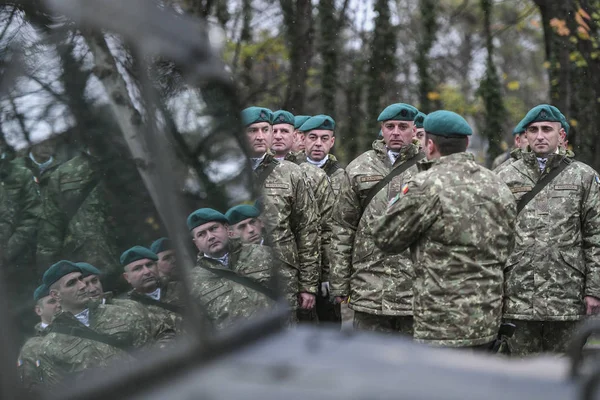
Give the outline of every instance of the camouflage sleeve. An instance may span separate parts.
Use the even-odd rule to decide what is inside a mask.
[[[319,245],[319,211],[313,194],[302,175],[296,180],[295,195],[295,203],[292,208],[291,213],[291,226],[295,235],[297,247],[299,263],[299,292],[303,292],[316,294],[318,285],[319,275],[320,250]]]
[[[320,281],[325,282],[329,281],[330,259],[330,250],[332,231],[331,223],[334,201],[334,195],[329,178],[328,178],[326,174],[319,184],[316,191],[316,196],[320,207],[321,227],[321,274]]]
[[[348,296],[350,292],[350,278],[352,270],[352,251],[356,232],[362,213],[362,208],[360,204],[360,198],[353,188],[348,176],[345,174],[340,180],[340,188],[338,196],[335,203],[332,215],[332,235],[330,257],[331,263],[329,281],[332,296]]]
[[[37,191],[36,184],[29,170],[23,169],[22,179],[23,185],[21,188],[19,197],[21,210],[18,225],[8,241],[6,259],[12,260],[19,256],[26,249],[28,245],[35,243],[38,225],[38,221],[41,214],[41,201]]]
[[[137,309],[138,318],[137,323],[130,323],[132,327],[134,327],[135,336],[134,341],[134,347],[137,348],[155,345],[160,349],[167,348],[175,338],[175,328],[163,318],[159,318],[157,314],[149,310],[138,302],[139,306]]]
[[[42,216],[39,224],[37,240],[37,251],[36,255],[37,263],[40,267],[47,268],[48,265],[56,260],[62,250],[63,240],[67,226],[66,215],[60,206],[59,200],[61,192],[59,183],[60,179],[58,174],[50,177],[46,191],[46,198],[43,204]]]
[[[586,283],[584,295],[600,298],[600,179],[597,175],[593,175],[590,180],[588,180],[586,189],[587,195],[584,199],[581,218],[582,224],[582,232],[583,246],[586,265]]]
[[[375,226],[374,233],[375,244],[384,251],[390,253],[400,253],[409,248],[412,243],[419,239],[420,235],[428,229],[435,221],[441,213],[441,205],[437,195],[427,192],[422,188],[413,182],[408,182],[407,191],[397,194],[390,202],[386,215],[380,217]]]

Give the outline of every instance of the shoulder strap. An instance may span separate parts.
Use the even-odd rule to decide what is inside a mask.
[[[324,168],[324,170],[329,177],[339,169],[341,168],[341,167],[337,161],[335,161],[331,163],[328,163],[326,168]]]
[[[149,305],[156,306],[171,312],[179,314],[183,314],[184,312],[183,307],[173,304],[171,304],[154,299],[142,294],[133,291],[130,296],[131,299],[145,305]]]
[[[125,351],[128,351],[132,350],[128,348],[115,338],[111,336],[97,332],[82,324],[79,326],[70,326],[61,323],[51,324],[51,331],[77,337],[100,342]]]
[[[568,166],[571,164],[571,160],[565,157],[557,167],[551,171],[537,182],[533,189],[521,197],[517,204],[517,215],[521,212],[530,201],[546,186],[564,170]]]
[[[366,197],[362,203],[363,212],[375,196],[378,193],[385,187],[389,184],[393,178],[399,175],[407,170],[425,157],[424,153],[419,153],[391,171],[380,181],[374,186],[370,189]]]
[[[206,266],[202,266],[202,268],[228,280],[241,284],[241,285],[261,293],[270,298],[275,300],[279,297],[275,291],[247,277],[241,276],[234,272],[229,270],[212,268]]]

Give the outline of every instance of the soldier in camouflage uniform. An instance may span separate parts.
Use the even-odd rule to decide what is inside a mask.
[[[333,214],[332,263],[330,278],[331,293],[339,302],[344,301],[350,296],[349,307],[355,311],[354,328],[390,333],[397,332],[412,335],[412,290],[413,272],[408,252],[401,254],[386,254],[376,246],[373,229],[378,217],[384,215],[388,203],[399,191],[402,185],[418,171],[415,164],[397,176],[373,197],[369,204],[363,204],[371,189],[393,169],[401,167],[406,162],[417,162],[419,155],[419,142],[414,139],[414,119],[419,111],[410,105],[399,103],[388,106],[379,116],[384,139],[373,141],[373,149],[364,153],[350,163],[346,169],[347,178],[342,184]]]
[[[291,153],[295,137],[294,116],[289,112],[282,110],[274,111],[273,120],[273,140],[272,149],[277,160],[286,160],[294,163],[300,166],[306,175],[310,190],[312,190],[318,206],[320,222],[320,249],[321,255],[320,288],[326,280],[323,280],[323,277],[327,278],[330,265],[329,256],[329,250],[331,239],[331,213],[333,208],[334,198],[330,180],[327,175],[323,170],[316,168],[307,162],[304,153]],[[309,311],[299,310],[299,317],[301,321],[316,321],[317,315],[315,309]],[[326,123],[329,125],[334,123],[330,117]],[[320,292],[317,299],[321,296]]]
[[[44,210],[38,233],[37,265],[46,266],[60,259],[69,259],[84,260],[98,267],[106,276],[105,286],[112,291],[120,274],[116,249],[115,237],[108,220],[109,212],[104,191],[102,160],[84,152],[57,168],[51,175],[44,202]]]
[[[513,130],[514,144],[514,148],[500,155],[493,161],[491,169],[497,171],[502,167],[511,163],[521,158],[521,152],[527,148],[528,144],[527,137],[525,133],[525,127],[521,125],[522,120]]]
[[[305,136],[303,131],[302,133],[299,129],[303,123],[307,121],[311,117],[304,115],[294,115],[294,126],[295,132],[294,143],[292,147],[292,152],[294,153],[301,152],[305,150],[305,141],[304,143]]]
[[[304,134],[305,140],[305,152],[300,154],[305,165],[311,165],[324,171],[329,178],[334,195],[334,202],[338,196],[342,183],[346,178],[345,171],[339,164],[334,155],[330,154],[331,149],[335,143],[335,121],[330,116],[324,115],[318,115],[308,119],[298,130]],[[319,321],[335,323],[337,325],[341,325],[341,312],[339,303],[331,302],[329,283],[329,268],[323,268],[319,295],[317,298],[317,305],[316,309]],[[327,251],[331,251],[328,245]]]
[[[273,267],[275,261],[269,247],[253,244],[242,244],[240,240],[228,237],[228,220],[224,215],[213,209],[202,208],[189,215],[187,221],[194,243],[199,251],[196,266],[192,272],[192,295],[205,307],[208,316],[218,329],[226,327],[241,319],[246,319],[258,312],[268,309],[272,301],[269,297],[254,289],[263,288],[265,293],[269,292]],[[278,271],[282,276],[288,301],[293,305],[297,295],[297,283],[292,278],[297,271],[289,266],[287,269]],[[219,272],[231,272],[257,283],[251,287],[233,281],[234,275],[219,276]]]
[[[171,242],[168,238],[163,237],[156,240],[150,245],[150,250],[157,255],[158,259],[157,263],[159,278],[162,284],[167,284],[172,281],[176,281],[179,279],[177,267],[176,269],[177,259],[176,254]]]
[[[414,121],[415,126],[416,138],[419,141],[421,150],[426,148],[426,136],[425,131],[423,127],[423,123],[426,116],[426,114],[422,112],[419,112],[415,118]]]
[[[49,386],[58,385],[67,375],[84,373],[86,369],[93,367],[106,367],[114,360],[118,359],[120,363],[132,363],[133,359],[130,352],[157,344],[167,344],[173,337],[173,332],[165,327],[156,341],[153,332],[156,328],[151,326],[151,320],[143,310],[91,301],[87,295],[86,286],[81,279],[81,269],[73,263],[63,260],[50,267],[43,276],[43,283],[50,288],[50,295],[60,301],[62,311],[55,315],[52,322],[46,329],[46,334],[40,344],[38,357],[34,366],[23,366],[24,375],[23,380],[25,387],[31,388],[42,383]]]
[[[266,108],[250,107],[242,111],[242,120],[246,129],[247,138],[252,156],[251,163],[262,192],[262,216],[266,226],[267,238],[266,244],[272,247],[276,258],[287,265],[283,270],[291,267],[298,270],[289,286],[297,286],[299,306],[304,309],[312,309],[315,304],[315,297],[318,287],[320,268],[319,211],[300,167],[288,161],[278,161],[269,152],[272,141],[272,112]]]
[[[36,304],[35,309],[35,313],[40,317],[41,321],[34,327],[35,335],[27,340],[21,349],[17,364],[19,368],[19,375],[21,383],[24,383],[24,376],[37,376],[39,372],[36,367],[37,361],[39,357],[41,345],[46,334],[46,329],[51,322],[54,315],[60,311],[60,305],[56,299],[51,297],[47,286],[41,284],[34,292],[33,298]],[[31,390],[33,385],[30,379],[30,385],[25,389]]]
[[[38,185],[39,191],[43,197],[45,189],[46,189],[52,172],[61,164],[54,156],[55,146],[51,141],[46,141],[32,146],[28,156],[15,159],[14,162],[29,169],[33,174]]]
[[[414,339],[435,346],[490,348],[497,336],[502,317],[503,267],[512,248],[516,213],[516,205],[510,191],[494,173],[476,163],[472,154],[466,153],[471,128],[462,117],[450,111],[435,111],[424,119],[424,128],[427,133],[427,156],[430,161],[418,163],[421,171],[405,183],[400,193],[393,198],[385,215],[379,219],[374,234],[376,244],[385,252],[402,252],[410,248],[413,261],[415,278],[413,285],[414,309]]]
[[[224,214],[228,221],[230,237],[239,238],[243,244],[264,244],[264,224],[261,219],[259,210],[255,207],[250,205],[243,204],[232,207]]]
[[[166,325],[174,328],[177,333],[181,332],[182,328],[184,309],[184,304],[182,300],[182,288],[178,282],[170,282],[166,284],[162,284],[158,277],[157,255],[146,248],[141,246],[134,246],[123,253],[119,259],[124,269],[123,275],[126,281],[131,285],[132,289],[123,295],[122,298],[137,302],[145,306],[149,312],[158,315]]]
[[[523,121],[530,147],[522,153],[522,158],[501,169],[497,174],[510,188],[517,202],[551,171],[563,163],[567,163],[566,168],[539,192],[518,214],[515,247],[505,266],[504,317],[517,325],[512,348],[514,354],[521,355],[546,351],[563,352],[574,328],[584,315],[598,313],[600,305],[600,188],[600,179],[595,171],[585,164],[572,159],[559,144],[566,134],[561,124],[561,115],[557,108],[547,105],[540,105],[530,110]]]
[[[20,318],[22,332],[28,332],[35,323],[35,317],[31,314],[32,304],[30,294],[34,291],[39,276],[36,272],[35,265],[35,259],[36,237],[39,217],[41,213],[41,203],[32,173],[26,168],[18,165],[7,156],[8,147],[4,148],[2,142],[0,142],[0,195],[0,266],[6,283],[7,297],[11,303],[11,308]]]

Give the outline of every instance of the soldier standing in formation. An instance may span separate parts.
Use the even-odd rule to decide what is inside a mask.
[[[163,285],[165,285],[172,281],[178,281],[178,271],[176,267],[177,259],[174,249],[171,242],[168,238],[163,237],[156,240],[150,245],[150,251],[157,255],[158,259],[157,263],[159,279]]]
[[[242,205],[235,206],[228,210],[225,215],[228,221],[230,232],[230,236],[238,238],[244,243],[249,244],[264,244],[264,224],[261,219],[259,210],[254,206],[242,204]]]
[[[465,153],[472,130],[463,117],[448,111],[436,111],[426,117],[423,124],[427,135],[427,161],[418,164],[420,172],[405,182],[401,191],[392,199],[385,215],[379,221],[375,230],[375,242],[384,252],[399,253],[410,248],[414,267],[413,295],[414,299],[414,339],[425,343],[440,346],[490,349],[498,334],[502,316],[503,267],[512,248],[516,211],[516,206],[511,192],[494,173],[476,163],[472,154]]]
[[[350,163],[346,169],[347,177],[342,183],[333,214],[332,265],[330,275],[331,292],[338,302],[346,301],[350,296],[349,307],[355,311],[354,318],[354,328],[389,333],[398,332],[412,336],[412,287],[413,275],[411,262],[407,253],[390,255],[383,252],[376,246],[373,229],[378,217],[383,215],[389,201],[417,171],[416,162],[425,156],[419,152],[419,142],[415,140],[414,119],[419,111],[415,107],[402,103],[387,106],[378,117],[383,134],[383,140],[374,140],[371,150],[364,153]],[[391,179],[386,177],[394,169],[399,174]]]
[[[517,326],[512,347],[514,353],[520,355],[545,351],[563,352],[578,322],[587,314],[597,314],[600,310],[600,179],[596,171],[585,164],[574,160],[560,144],[565,142],[564,116],[554,106],[540,105],[530,110],[520,124],[525,128],[529,147],[522,152],[522,157],[498,170],[498,175],[508,186],[518,202],[518,214],[515,238],[515,246],[505,266],[505,284],[504,317]],[[559,172],[549,180],[547,176]]]

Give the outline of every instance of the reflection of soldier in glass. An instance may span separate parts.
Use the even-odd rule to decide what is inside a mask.
[[[34,175],[39,186],[40,192],[42,192],[46,188],[51,174],[61,163],[54,157],[56,148],[56,146],[54,142],[50,140],[39,143],[32,146],[28,155],[15,160],[19,165],[27,167]]]
[[[61,259],[69,259],[84,260],[100,269],[106,276],[105,289],[110,290],[114,289],[115,281],[120,273],[114,235],[110,228],[108,220],[109,213],[108,204],[105,198],[104,173],[100,159],[86,152],[82,152],[74,158],[58,167],[51,175],[45,194],[43,217],[40,224],[38,235],[37,262],[42,267],[46,267],[52,263]]]
[[[31,299],[30,295],[36,287],[37,278],[34,267],[35,245],[35,237],[39,216],[41,212],[40,201],[32,173],[27,169],[10,160],[9,148],[4,141],[0,139],[0,266],[7,281],[8,297],[12,303],[12,309],[24,319],[22,323],[25,330],[29,330],[35,322],[31,313]]]

